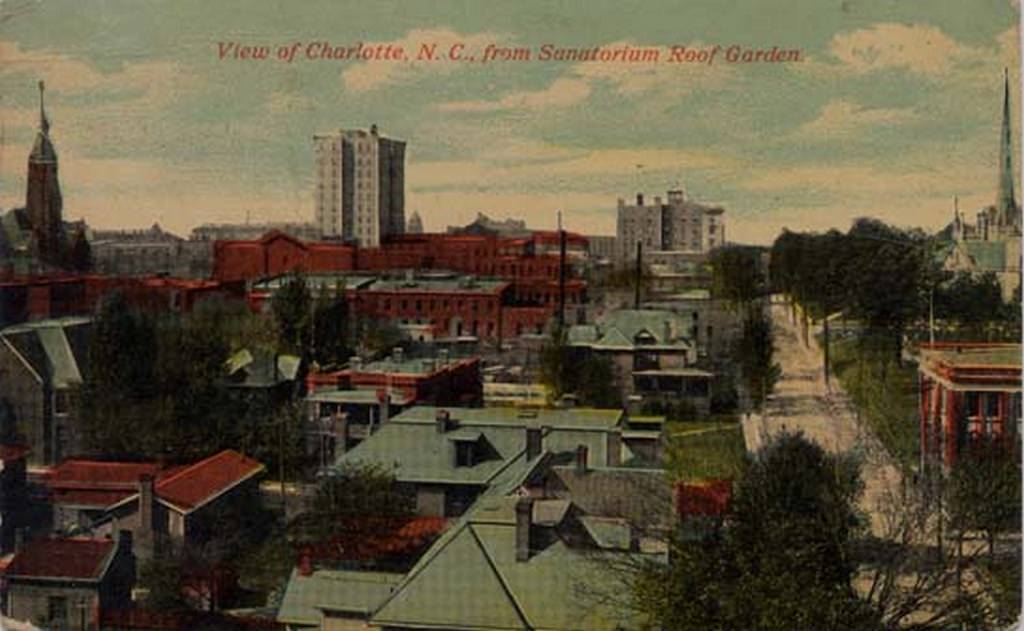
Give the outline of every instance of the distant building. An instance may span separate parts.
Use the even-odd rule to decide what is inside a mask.
[[[920,380],[920,437],[922,466],[952,465],[961,453],[977,440],[1002,439],[1009,445],[1018,445],[1021,439],[1021,347],[1017,344],[999,344],[941,342],[924,346],[920,352],[919,370]]]
[[[271,222],[251,223],[237,223],[203,224],[192,229],[190,236],[190,241],[245,240],[257,240],[267,233],[278,232],[297,239],[315,241],[321,238],[320,228],[317,224],[296,222]]]
[[[207,241],[189,241],[162,229],[158,223],[143,230],[94,230],[90,243],[94,272],[119,276],[141,276],[162,274],[184,278],[208,278],[212,270],[212,243]]]
[[[1008,75],[1004,80],[1004,94],[1000,135],[999,168],[999,177],[996,203],[986,207],[977,213],[975,224],[968,224],[958,208],[954,207],[954,220],[948,229],[953,242],[943,253],[946,270],[976,274],[993,273],[998,280],[1004,300],[1011,302],[1021,286],[1021,209],[1016,199],[1015,184],[1017,174],[1012,165],[1013,136],[1011,130],[1011,117]]]
[[[637,194],[635,205],[627,205],[623,199],[619,198],[617,221],[618,261],[620,265],[629,265],[635,262],[638,242],[643,244],[644,259],[664,253],[688,255],[704,255],[725,243],[724,209],[718,206],[707,206],[687,199],[683,190],[668,190],[667,203],[662,203],[661,197],[654,197],[654,204],[645,204],[643,194]]]
[[[50,122],[46,114],[43,101],[44,85],[39,81],[40,115],[39,127],[28,160],[25,207],[12,209],[0,217],[0,273],[36,273],[68,267],[72,244],[69,234],[76,240],[85,237],[85,225],[80,222],[68,223],[63,221],[63,206],[58,175],[58,159],[50,135]]]
[[[425,233],[422,220],[418,212],[414,211],[409,218],[406,228],[406,234],[412,234],[412,235]]]
[[[403,234],[405,228],[404,205],[404,174],[405,142],[386,138],[378,134],[377,126],[373,125],[368,132],[364,130],[340,130],[333,134],[314,135],[315,167],[315,220],[324,238],[339,238],[366,246],[378,246],[387,236]]]
[[[464,226],[450,226],[446,229],[448,234],[465,235],[478,235],[505,238],[525,238],[530,236],[531,231],[527,229],[525,221],[513,219],[495,220],[482,213],[478,213],[477,218],[472,222]]]
[[[618,240],[617,236],[593,235],[586,236],[588,244],[588,256],[592,259],[608,261],[614,261],[618,256]]]
[[[6,586],[6,615],[12,618],[40,624],[47,629],[61,629],[71,631],[86,631],[99,628],[101,618],[108,610],[124,610],[132,607],[131,591],[135,584],[136,570],[131,533],[123,532],[115,539],[41,539],[28,542],[14,556],[4,575]]]

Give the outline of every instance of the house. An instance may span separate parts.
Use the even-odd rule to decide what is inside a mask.
[[[26,447],[0,444],[0,554],[10,553],[14,548],[16,530],[25,526],[28,519],[28,499],[26,468],[26,458],[28,451]]]
[[[131,606],[131,591],[134,585],[136,573],[131,532],[119,532],[116,539],[59,538],[34,540],[25,544],[14,556],[3,575],[6,586],[6,615],[14,619],[27,621],[49,629],[84,631],[96,628],[104,611],[126,609]]]
[[[977,440],[1004,440],[1011,445],[1019,444],[1021,433],[1021,347],[1017,344],[1001,344],[938,342],[921,346],[918,369],[920,386],[919,404],[921,457],[922,470],[939,465],[952,466],[959,454]]]
[[[153,463],[115,463],[77,460],[65,462],[52,470],[48,483],[55,512],[55,525],[60,529],[102,531],[123,528],[133,531],[137,554],[142,558],[148,558],[157,544],[165,538],[177,543],[195,543],[205,541],[217,526],[214,522],[221,511],[235,509],[246,510],[258,500],[258,480],[265,468],[261,463],[232,450],[225,450],[193,464],[165,468]]]
[[[710,410],[710,383],[713,377],[712,373],[694,366],[697,360],[694,330],[696,322],[691,318],[669,310],[641,309],[620,309],[607,314],[599,323],[570,326],[566,341],[579,357],[594,355],[607,358],[614,364],[623,403],[635,396],[645,401],[677,402],[681,400],[689,402],[702,415]]]
[[[265,406],[274,407],[291,401],[302,387],[300,377],[303,367],[301,358],[294,355],[280,354],[263,351],[251,351],[247,349],[241,349],[228,358],[226,365],[225,385],[233,394],[236,400],[251,403],[259,403]]]
[[[370,618],[370,624],[388,631],[423,628],[605,630],[640,628],[642,622],[628,605],[630,597],[625,575],[615,570],[635,559],[654,557],[631,549],[629,525],[621,520],[585,515],[569,501],[521,497],[514,494],[496,494],[481,499],[478,505],[434,544]]]
[[[83,382],[91,330],[91,319],[82,317],[69,317],[18,324],[0,330],[0,405],[9,409],[13,418],[13,427],[4,428],[4,433],[29,447],[29,465],[51,464],[77,452],[81,444],[78,392]]]
[[[507,408],[441,408],[430,406],[416,406],[396,416],[356,447],[338,458],[336,467],[349,463],[377,463],[393,467],[397,482],[416,498],[418,514],[449,517],[463,514],[482,493],[515,469],[537,461],[546,452],[552,458],[571,459],[581,445],[585,447],[593,464],[603,467],[616,467],[637,457],[623,438],[626,416],[623,411],[584,408],[535,410]]]

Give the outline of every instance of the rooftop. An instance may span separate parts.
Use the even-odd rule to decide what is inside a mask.
[[[97,580],[102,577],[111,555],[117,544],[114,540],[68,538],[66,539],[38,539],[26,543],[22,550],[15,555],[5,573],[6,577],[58,578],[78,580]]]
[[[629,597],[614,573],[607,571],[608,553],[599,551],[583,553],[572,549],[559,538],[545,548],[533,550],[528,561],[516,561],[515,497],[486,497],[469,515],[442,537],[414,567],[371,619],[372,625],[407,627],[515,629],[568,629],[607,630],[620,629],[629,622],[627,610],[613,601],[615,597]],[[456,608],[449,599],[439,598],[438,594],[466,595]]]
[[[427,292],[450,293],[485,294],[495,294],[500,292],[509,284],[505,281],[472,277],[454,278],[418,277],[411,279],[384,279],[378,280],[368,287],[367,291],[423,293]]]
[[[198,508],[264,470],[264,465],[233,450],[224,450],[212,456],[186,467],[158,480],[155,489],[156,495],[161,499],[185,512]]]
[[[277,614],[277,622],[288,624],[320,626],[323,610],[367,615],[383,602],[402,578],[402,574],[376,572],[319,570],[308,576],[304,576],[294,569]]]

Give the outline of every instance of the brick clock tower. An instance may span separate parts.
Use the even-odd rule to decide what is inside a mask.
[[[40,124],[33,147],[28,160],[28,171],[26,201],[26,211],[31,228],[33,242],[37,255],[41,261],[54,265],[60,264],[65,244],[62,215],[62,200],[58,179],[57,157],[49,136],[49,122],[46,116],[43,99],[44,91],[44,83],[39,81],[40,103]]]

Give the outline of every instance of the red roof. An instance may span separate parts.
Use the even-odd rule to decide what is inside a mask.
[[[48,478],[48,485],[52,489],[58,488],[63,489],[118,490],[122,489],[131,490],[136,489],[139,477],[143,475],[155,476],[162,468],[160,464],[152,462],[110,462],[72,459],[66,460],[51,469]]]
[[[722,516],[727,513],[732,491],[732,484],[730,480],[715,480],[700,484],[694,484],[680,483],[676,485],[676,508],[680,517],[699,516]]]
[[[344,519],[335,524],[339,532],[330,542],[307,546],[305,551],[317,560],[367,560],[407,555],[414,553],[430,544],[446,527],[447,521],[440,517],[418,516],[401,518],[358,518]]]
[[[159,498],[181,509],[191,510],[204,504],[263,470],[264,465],[233,450],[224,450],[217,454],[158,479],[155,490]]]
[[[44,578],[64,578],[90,580],[101,578],[109,557],[115,548],[117,542],[106,540],[68,538],[70,539],[39,539],[27,543],[23,549],[15,555],[5,573],[9,577],[18,576]]]

